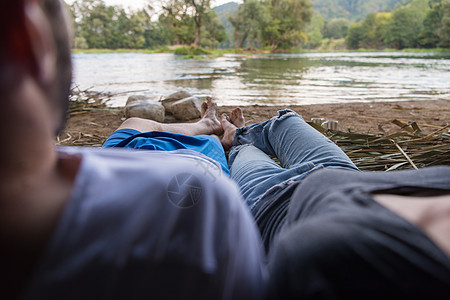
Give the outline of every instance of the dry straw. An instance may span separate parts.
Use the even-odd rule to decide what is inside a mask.
[[[450,165],[450,125],[446,125],[430,134],[427,135],[423,134],[416,122],[406,124],[394,119],[392,123],[400,126],[399,131],[393,134],[385,135],[365,134],[349,132],[333,131],[325,130],[316,124],[310,124],[326,135],[338,145],[352,160],[361,170],[368,171],[389,171],[401,169],[414,169],[439,165]]]
[[[71,91],[69,108],[67,114],[69,118],[81,114],[86,114],[97,111],[111,111],[107,104],[107,103],[113,95],[95,92],[89,90],[80,90],[77,86]],[[65,131],[57,137],[57,144],[61,145],[80,146],[100,146],[105,142],[106,137],[89,133],[77,131],[78,132]],[[91,126],[100,126],[92,122]]]
[[[81,90],[77,87],[71,90],[70,100],[70,104],[68,112],[69,117],[90,112],[91,111],[108,110],[107,103],[113,95],[107,94],[102,93],[92,92],[88,90]]]

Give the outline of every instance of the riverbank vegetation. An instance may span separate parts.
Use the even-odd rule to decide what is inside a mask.
[[[359,49],[403,49],[407,48],[424,49],[437,48],[450,49],[450,0],[389,0],[351,1],[353,5],[341,0],[246,0],[240,5],[232,2],[211,9],[211,0],[163,0],[136,11],[128,11],[121,7],[107,5],[101,0],[76,0],[69,7],[73,17],[75,30],[74,47],[78,49],[136,49],[142,52],[169,52],[181,46],[184,50],[175,50],[190,55],[202,48],[209,53],[220,48],[232,48],[238,51],[248,50],[258,52],[298,52],[308,50],[321,51]],[[131,50],[116,50],[126,52]]]

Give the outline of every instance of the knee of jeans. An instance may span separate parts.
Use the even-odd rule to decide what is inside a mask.
[[[247,137],[249,131],[249,127],[248,126],[246,127],[242,127],[237,129],[234,134],[232,143],[234,146],[232,147],[236,147],[239,145],[249,144],[250,142],[250,141]]]
[[[271,123],[269,129],[272,132],[277,128],[283,124],[288,120],[292,119],[293,118],[297,118],[303,122],[304,122],[304,120],[302,116],[298,114],[294,111],[290,109],[284,109],[286,110],[281,110],[278,112],[279,114],[278,116],[273,118]],[[286,129],[290,128],[287,125]]]
[[[243,127],[237,129],[233,137],[233,144],[236,145],[250,144],[254,144],[255,140],[256,139],[260,139],[260,137],[263,133],[265,127],[269,124],[271,120],[266,121],[253,124]]]
[[[242,145],[231,146],[233,147],[230,149],[229,156],[228,165],[231,170],[232,163],[233,164],[235,159],[241,150],[245,149],[251,146],[250,144],[244,144]]]
[[[282,121],[291,117],[298,117],[303,120],[302,116],[298,114],[294,111],[290,109],[286,109],[278,111],[278,116],[274,118],[273,119],[274,122],[279,121],[277,122]]]
[[[294,115],[299,115],[296,112],[290,109],[285,109],[283,110],[279,110],[278,113],[278,117],[275,118],[277,119],[281,119]],[[299,116],[301,117],[300,114]]]

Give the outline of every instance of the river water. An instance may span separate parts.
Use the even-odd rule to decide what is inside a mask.
[[[74,54],[74,84],[82,90],[89,89],[93,91],[116,94],[109,103],[113,106],[123,106],[129,95],[137,94],[148,95],[156,100],[179,90],[185,90],[197,96],[212,95],[220,105],[244,106],[253,104],[268,105],[295,105],[356,102],[442,99],[450,100],[450,53],[365,52],[367,53],[322,53],[259,55],[248,56],[242,55],[226,55],[218,58],[196,59],[187,59],[171,54],[115,53],[89,54]]]

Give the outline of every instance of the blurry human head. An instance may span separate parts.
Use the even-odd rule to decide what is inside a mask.
[[[13,1],[1,1],[0,6],[0,90],[4,98],[14,98],[14,94],[25,75],[30,74],[35,77],[53,114],[58,115],[55,126],[55,131],[59,131],[64,126],[65,114],[67,108],[71,82],[71,55],[70,46],[71,34],[67,15],[62,0],[17,0]],[[45,65],[51,70],[51,76],[44,81],[39,82],[39,77],[42,72],[40,68]],[[46,57],[50,57],[51,64],[42,63],[43,47],[36,46],[39,41],[46,45],[44,51],[51,49]],[[35,16],[36,9],[42,22],[30,22]],[[46,35],[46,39],[40,38],[42,33]]]

